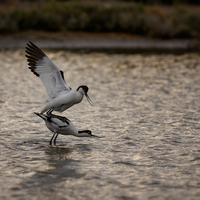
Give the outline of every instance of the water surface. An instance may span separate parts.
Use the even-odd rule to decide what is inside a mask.
[[[67,117],[80,129],[89,129],[95,134],[103,138],[79,138],[59,135],[56,146],[49,146],[49,141],[52,135],[41,120],[32,112],[39,112],[47,96],[41,81],[29,71],[23,50],[15,51],[0,51],[0,60],[1,77],[0,82],[0,123],[1,127],[0,142],[0,199],[102,199],[194,199],[199,199],[200,193],[200,101],[200,59],[199,54],[172,55],[168,54],[155,55],[143,54],[126,55],[95,53],[72,53],[65,51],[45,51],[59,68],[64,71],[66,81],[70,87],[76,88],[80,85],[89,85],[89,95],[96,106],[92,107],[85,99],[79,104],[63,112],[62,115]]]

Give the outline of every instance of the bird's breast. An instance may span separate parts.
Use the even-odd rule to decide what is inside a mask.
[[[81,102],[83,98],[83,95],[78,92],[74,90],[71,90],[71,91],[57,98],[61,104],[66,104],[71,103],[75,104]],[[55,100],[56,102],[56,99]]]
[[[43,108],[41,112],[45,112],[46,110],[53,109],[56,111],[62,112],[67,109],[74,105],[75,104],[80,103],[82,101],[83,97],[84,96],[75,90],[71,90],[70,92],[63,94],[55,98],[48,102],[47,103],[45,107]]]

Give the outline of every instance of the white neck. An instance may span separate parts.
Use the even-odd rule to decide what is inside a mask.
[[[81,88],[79,88],[78,91],[80,94],[85,95],[85,93],[83,89]]]
[[[92,136],[87,133],[85,132],[80,133],[78,131],[78,136],[76,137],[89,137]]]

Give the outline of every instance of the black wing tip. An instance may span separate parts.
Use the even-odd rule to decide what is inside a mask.
[[[26,49],[28,49],[28,47],[32,48],[30,47],[35,46],[30,40],[27,44]]]
[[[40,113],[34,112],[33,111],[34,114],[42,118]]]
[[[26,44],[29,46],[30,45],[36,46],[34,43],[29,40],[30,41]]]
[[[28,53],[29,52],[25,51],[27,53],[25,56],[25,57],[30,58],[32,57],[29,55],[27,55]]]
[[[30,55],[34,53],[37,53],[35,54],[40,55],[40,58],[42,56],[43,57],[47,55],[37,46],[32,42],[30,40],[27,44],[26,49],[26,53],[28,53]]]
[[[33,73],[34,74],[38,77],[39,77],[39,74],[31,70]]]
[[[32,66],[28,68],[34,73],[32,74],[34,74],[39,77],[39,74],[36,72],[35,71],[37,63],[37,61],[41,60],[42,59],[46,56],[46,54],[32,42],[30,40],[27,44],[25,52],[28,53],[24,56],[27,58],[28,64],[30,66]]]
[[[34,114],[35,114],[41,118],[46,121],[48,120],[48,116],[45,115],[40,113],[34,112]]]
[[[35,70],[35,67],[29,64],[31,67],[29,67],[29,68],[33,74],[35,74],[38,78],[40,76],[37,72],[33,71]]]
[[[30,42],[26,44],[29,46],[33,46],[37,48],[38,48],[33,42],[29,41]]]
[[[27,44],[27,46],[32,47],[30,48],[35,47],[40,50],[41,49],[32,42],[30,40]]]

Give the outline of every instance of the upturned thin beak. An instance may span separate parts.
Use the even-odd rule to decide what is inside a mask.
[[[90,104],[90,105],[94,106],[93,102],[92,101],[88,95],[89,94],[85,94],[85,95],[87,99]]]
[[[102,137],[94,135],[90,135],[93,137],[102,138]]]

